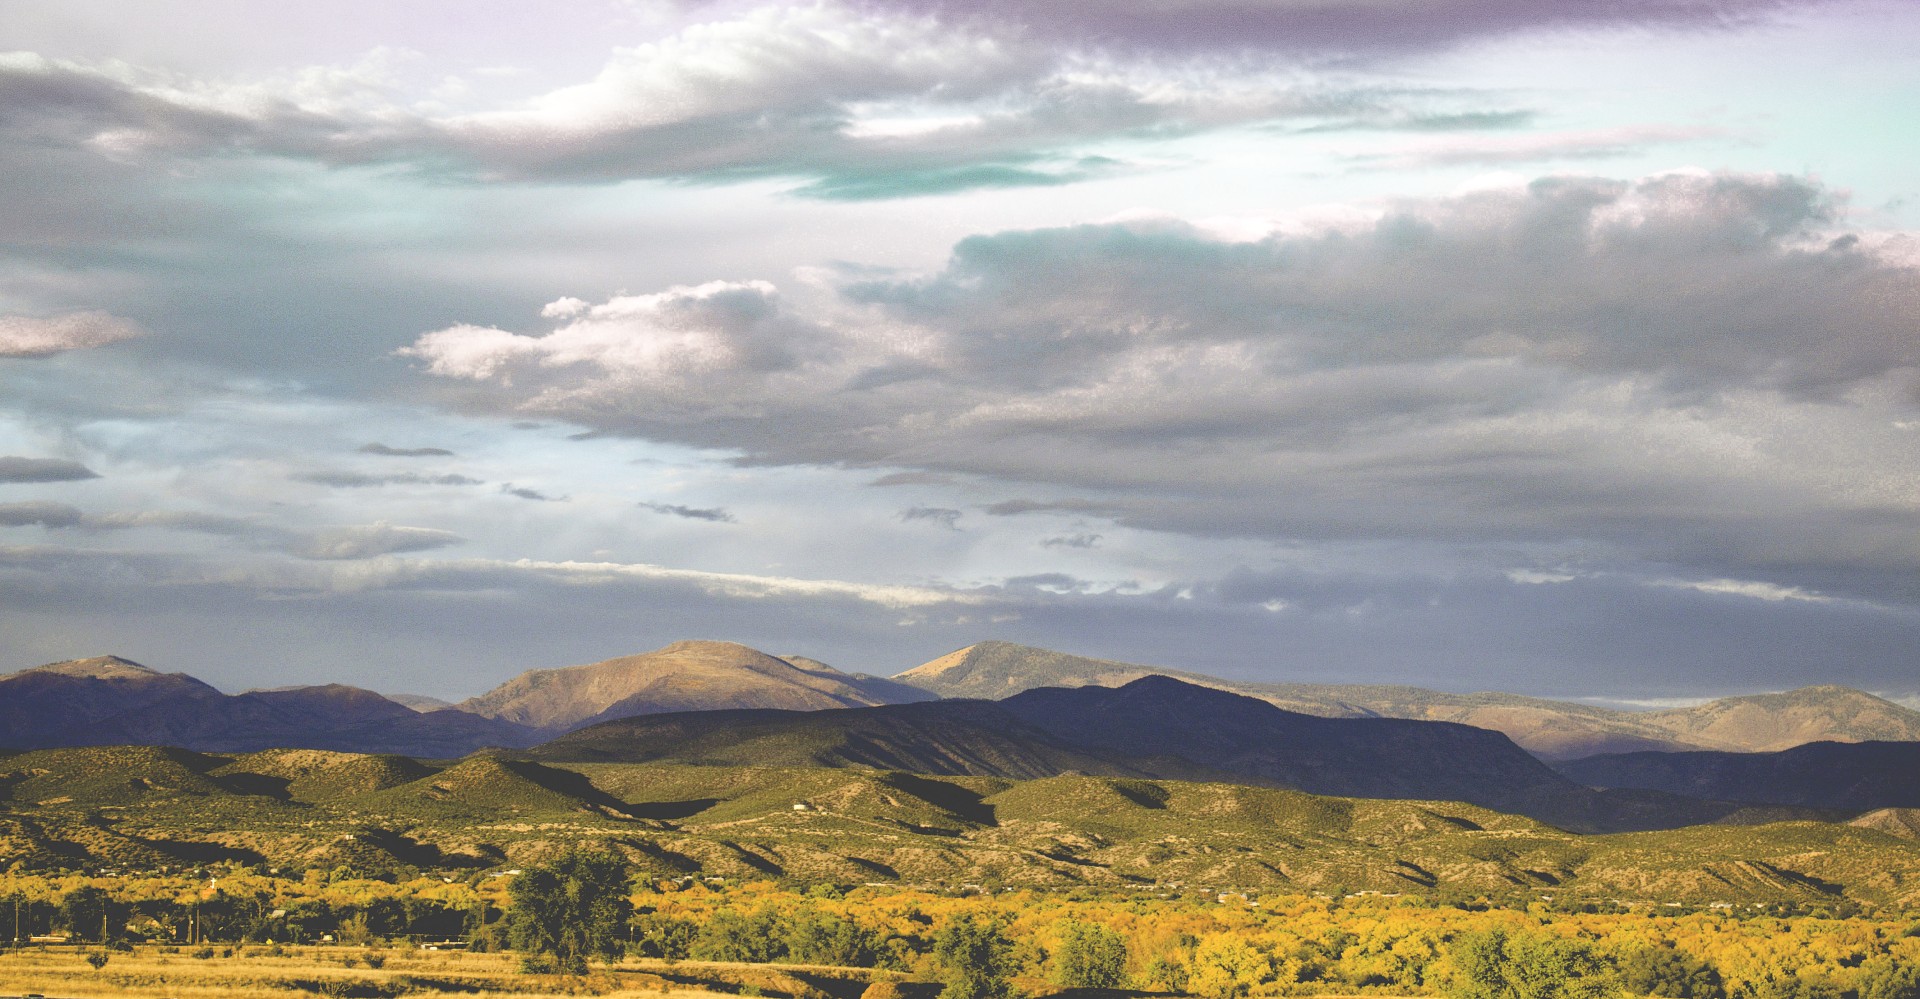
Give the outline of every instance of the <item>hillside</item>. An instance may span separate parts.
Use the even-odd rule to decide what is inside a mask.
[[[1920,742],[1920,713],[1867,693],[1840,686],[1816,686],[1780,693],[1727,698],[1690,708],[1651,713],[1647,719],[1686,740],[1706,747],[1747,752],[1769,752],[1815,742]]]
[[[536,740],[524,727],[457,711],[418,712],[371,691],[339,684],[252,691],[230,696],[186,674],[162,674],[130,661],[111,656],[57,663],[0,676],[0,746],[27,749],[59,746],[128,744],[183,747],[208,752],[241,752],[284,747],[435,756],[460,756],[486,746],[524,746]]]
[[[1610,753],[1707,749],[1765,751],[1813,741],[1920,740],[1920,713],[1845,687],[1813,687],[1781,694],[1729,698],[1692,708],[1655,712],[1631,712],[1496,692],[1462,694],[1391,685],[1264,683],[1231,680],[1183,671],[1083,657],[1002,642],[982,642],[905,671],[894,678],[947,697],[971,696],[998,699],[1039,687],[1114,686],[1148,675],[1159,675],[1259,698],[1286,710],[1334,718],[1381,717],[1450,722],[1502,732],[1533,754],[1552,761]]]
[[[883,770],[517,762],[483,754],[447,767],[382,757],[273,753],[234,757],[140,748],[73,748],[0,756],[0,850],[29,870],[113,867],[130,873],[222,861],[403,877],[422,872],[496,871],[529,864],[581,843],[605,843],[657,875],[891,883],[950,889],[964,884],[1150,886],[1190,890],[1371,891],[1529,900],[1546,891],[1560,898],[1694,904],[1791,901],[1820,905],[1841,897],[1872,904],[1920,906],[1920,843],[1873,828],[1806,822],[1603,836],[1578,836],[1529,820],[1461,803],[1351,799],[1240,785],[1082,775],[1016,781],[990,777],[938,777]]]
[[[873,705],[925,699],[926,693],[891,681],[842,673],[810,659],[799,664],[729,642],[681,641],[652,652],[573,667],[529,671],[457,706],[463,711],[555,734],[605,720],[661,712],[738,708],[809,710]]]
[[[1525,814],[1581,831],[1668,827],[1722,818],[1732,807],[1641,792],[1598,794],[1557,774],[1498,733],[1450,724],[1387,719],[1329,719],[1283,711],[1263,701],[1163,677],[1145,677],[1119,688],[1041,688],[997,702],[958,700],[840,710],[695,712],[636,717],[590,726],[537,747],[530,755],[549,762],[655,762],[693,765],[869,767],[940,775],[1029,779],[1075,773],[1224,781],[1375,798],[1454,799]]]
[[[1834,809],[1920,808],[1920,742],[1819,743],[1768,753],[1690,752],[1607,755],[1557,763],[1556,770],[1588,786],[1655,790],[1678,795],[1707,796],[1758,803]]]

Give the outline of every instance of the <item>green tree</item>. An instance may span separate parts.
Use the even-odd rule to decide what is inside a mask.
[[[1455,971],[1451,992],[1458,999],[1600,999],[1618,989],[1617,979],[1586,943],[1546,934],[1512,934],[1497,928],[1464,934],[1455,940],[1450,951]]]
[[[1647,947],[1629,954],[1620,964],[1621,984],[1630,994],[1666,999],[1723,999],[1725,993],[1720,975],[1711,964],[1671,948]]]
[[[944,986],[939,999],[1005,999],[1013,994],[1009,980],[1014,971],[1013,944],[1000,924],[975,918],[972,914],[961,914],[948,919],[935,934],[934,953]]]
[[[127,915],[127,907],[114,901],[105,890],[91,885],[86,885],[65,893],[60,904],[62,916],[71,935],[76,940],[104,943],[124,931]]]
[[[1126,944],[1120,935],[1106,926],[1073,921],[1064,925],[1060,948],[1053,956],[1053,977],[1058,984],[1070,988],[1118,989],[1124,984],[1128,953]]]
[[[628,865],[618,855],[574,851],[547,865],[525,870],[510,882],[509,937],[514,948],[527,953],[531,959],[547,959],[562,973],[585,974],[590,958],[614,959],[619,953],[619,933],[630,912]]]

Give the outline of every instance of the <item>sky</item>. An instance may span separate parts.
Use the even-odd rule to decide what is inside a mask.
[[[1920,6],[1898,0],[1029,0],[816,2],[377,0],[11,0],[0,7],[0,670],[111,653],[236,689],[325,682],[463,698],[518,674],[708,637],[887,675],[987,638],[1266,681],[1392,683],[1643,703],[1839,683],[1900,697],[1920,696],[1920,172]]]

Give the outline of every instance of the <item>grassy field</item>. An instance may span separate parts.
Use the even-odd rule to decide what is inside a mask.
[[[529,999],[586,995],[634,999],[642,997],[757,994],[775,999],[857,999],[871,982],[888,974],[862,969],[629,960],[583,977],[520,974],[519,955],[511,953],[470,953],[396,948],[223,946],[213,948],[211,957],[195,957],[200,948],[140,946],[129,952],[109,952],[107,964],[97,970],[88,964],[89,949],[59,946],[0,952],[0,995],[41,994],[69,999],[282,999],[305,995],[365,999],[443,995]]]

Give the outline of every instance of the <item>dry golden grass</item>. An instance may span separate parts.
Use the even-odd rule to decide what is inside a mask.
[[[96,971],[87,963],[87,949],[52,947],[0,953],[0,995],[41,994],[69,999],[289,999],[302,996],[452,996],[542,999],[565,996],[599,996],[611,999],[661,999],[671,991],[676,999],[715,994],[699,988],[670,983],[633,965],[596,972],[584,978],[518,974],[518,955],[336,947],[287,947],[276,957],[264,946],[228,948],[222,945],[207,959],[193,957],[194,947],[167,954],[154,947],[139,947],[133,953],[111,952],[106,966]]]

